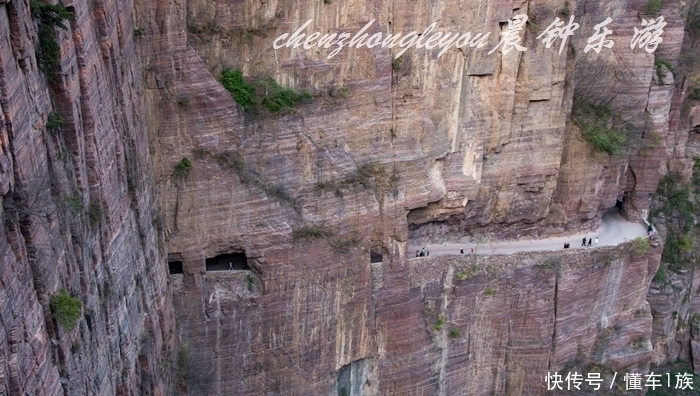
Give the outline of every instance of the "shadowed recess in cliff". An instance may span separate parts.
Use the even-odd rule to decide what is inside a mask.
[[[339,370],[333,394],[335,396],[361,396],[370,394],[371,376],[375,367],[374,359],[367,358],[352,362],[344,366]]]
[[[209,258],[206,259],[206,270],[209,271],[238,270],[249,270],[245,253],[238,253],[224,254]]]
[[[168,262],[169,272],[170,275],[179,274],[184,274],[183,265],[182,261],[176,260],[178,261],[170,261]]]

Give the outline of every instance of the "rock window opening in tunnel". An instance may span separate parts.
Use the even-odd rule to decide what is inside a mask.
[[[238,270],[249,270],[245,253],[232,253],[230,254],[224,254],[209,258],[206,259],[206,271],[215,271]]]
[[[381,253],[371,252],[370,263],[379,263],[383,262],[383,256]]]
[[[183,269],[183,265],[182,261],[169,261],[168,264],[169,269],[169,273],[170,275],[177,274],[182,274],[184,273]]]

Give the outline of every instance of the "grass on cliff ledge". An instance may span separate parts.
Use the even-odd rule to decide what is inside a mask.
[[[332,232],[320,226],[313,225],[311,226],[305,226],[301,228],[293,230],[292,236],[295,241],[302,240],[308,240],[329,238],[333,235]]]
[[[263,108],[272,113],[276,113],[286,109],[293,108],[303,101],[313,98],[308,92],[298,92],[290,88],[281,86],[271,77],[267,76],[258,78],[252,83],[246,82],[240,70],[223,69],[221,76],[221,83],[231,94],[234,100],[244,108],[244,110],[257,113]]]
[[[80,300],[69,295],[65,289],[61,289],[60,291],[50,297],[50,307],[52,312],[52,316],[65,330],[70,331],[76,326],[77,322],[81,315],[81,311],[82,305]]]
[[[642,256],[648,253],[650,248],[650,244],[648,239],[644,237],[638,237],[633,239],[631,243],[631,248],[633,253],[638,256]]]
[[[611,155],[619,153],[627,140],[624,134],[620,131],[609,126],[611,123],[613,114],[611,107],[603,104],[596,104],[578,99],[574,104],[572,112],[572,119],[580,128],[583,137],[591,146],[596,152],[605,152]]]

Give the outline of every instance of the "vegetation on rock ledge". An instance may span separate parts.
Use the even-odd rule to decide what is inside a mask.
[[[298,92],[290,88],[280,86],[273,78],[268,76],[257,78],[252,84],[245,81],[241,70],[223,69],[221,76],[221,83],[231,94],[234,100],[244,108],[244,110],[256,113],[263,108],[272,113],[276,113],[286,109],[291,109],[303,101],[311,99],[312,95],[307,92]]]
[[[654,203],[649,217],[652,222],[664,225],[667,230],[666,240],[662,254],[661,265],[654,278],[654,282],[661,283],[665,282],[667,277],[666,270],[677,272],[694,267],[698,264],[696,249],[700,240],[700,226],[697,222],[696,214],[698,209],[697,198],[700,193],[700,158],[694,158],[693,177],[687,185],[683,184],[681,175],[674,172],[669,173],[660,180],[654,199]]]
[[[192,163],[188,157],[183,157],[175,166],[175,170],[177,174],[181,176],[185,176],[189,173],[193,166]]]
[[[50,307],[52,312],[52,316],[58,323],[61,326],[68,331],[71,331],[76,325],[81,313],[82,304],[80,300],[69,295],[65,289],[61,289],[55,294],[50,297]]]
[[[662,4],[660,0],[648,0],[644,8],[644,13],[654,16],[658,15],[662,8]]]
[[[68,29],[64,21],[74,18],[74,14],[59,4],[55,5],[50,4],[37,0],[32,0],[30,3],[31,12],[33,17],[39,19],[38,30],[39,48],[36,55],[39,66],[46,76],[48,81],[52,82],[56,80],[56,71],[60,64],[60,48],[54,36],[55,32],[54,28],[58,27],[62,29]]]
[[[572,120],[580,127],[583,138],[598,152],[605,152],[612,155],[617,153],[622,149],[623,145],[626,141],[625,135],[620,131],[610,126],[612,122],[612,108],[604,104],[597,104],[587,101],[580,100],[576,101],[572,111]]]

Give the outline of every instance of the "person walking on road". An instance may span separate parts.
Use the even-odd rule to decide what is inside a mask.
[[[585,236],[583,239],[582,245],[580,246],[585,247],[586,245],[587,239]]]
[[[589,239],[588,240],[587,247],[591,247],[591,246],[593,239],[591,238]]]
[[[595,240],[595,246],[597,247],[599,242],[598,237],[596,237]]]
[[[460,254],[464,254],[464,252],[463,248],[460,248]]]
[[[229,262],[228,270],[230,271],[233,270],[232,262]]]

